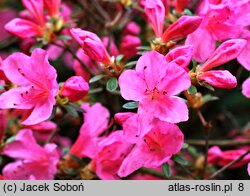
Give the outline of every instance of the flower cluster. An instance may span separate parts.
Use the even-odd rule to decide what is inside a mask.
[[[180,176],[184,179],[203,179],[218,178],[221,172],[249,165],[245,171],[250,175],[250,154],[249,114],[240,116],[241,122],[229,108],[236,104],[235,111],[239,111],[238,106],[249,107],[250,89],[250,79],[246,70],[250,71],[250,19],[250,0],[235,1],[231,0],[222,0],[218,1],[206,0],[199,2],[180,0],[99,1],[73,2],[57,0],[15,0],[22,10],[16,19],[17,11],[9,7],[0,12],[4,19],[0,23],[0,48],[6,49],[0,53],[0,158],[4,160],[1,164],[2,169],[0,178],[5,179],[45,180],[60,179],[99,179],[108,180],[131,179],[176,179]],[[217,167],[225,167],[213,175]],[[205,141],[198,139],[205,132]],[[205,146],[206,151],[201,150],[197,145]],[[233,125],[229,127],[228,118]],[[209,148],[210,140],[213,146]],[[17,51],[18,45],[21,51]],[[230,128],[234,130],[229,133]]]

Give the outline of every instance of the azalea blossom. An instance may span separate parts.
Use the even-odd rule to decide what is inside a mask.
[[[101,40],[97,35],[91,32],[83,30],[79,28],[74,28],[70,30],[70,31],[74,39],[79,43],[86,54],[91,58],[96,61],[101,62],[106,65],[112,63],[112,60],[106,49]]]
[[[214,146],[208,150],[208,163],[215,165],[224,166],[228,164],[239,157],[247,151],[239,149],[222,151],[218,146]],[[250,161],[250,155],[247,155],[241,160],[230,167],[231,168],[235,168],[240,167],[244,165]]]
[[[168,63],[164,56],[155,51],[150,52],[146,53],[141,57],[139,59],[136,66],[136,70],[127,70],[123,72],[119,78],[119,83],[122,97],[127,100],[133,100],[139,102],[138,114],[141,116],[142,124],[149,124],[153,118],[157,118],[163,121],[175,123],[188,120],[188,110],[186,105],[184,101],[176,95],[189,88],[191,84],[190,79],[188,75],[184,69],[174,63]]]
[[[83,104],[82,107],[86,112],[85,114],[84,112],[84,122],[80,130],[80,133],[76,141],[71,148],[69,152],[69,153],[81,158],[84,157],[88,157],[92,158],[96,156],[97,150],[97,148],[98,136],[103,133],[106,129],[108,125],[109,117],[110,115],[108,110],[100,104],[98,103],[97,103],[92,106],[88,104]],[[96,114],[100,114],[98,115],[96,117]]]
[[[4,93],[0,95],[0,109],[6,109],[13,108],[26,110],[30,110],[30,115],[21,123],[25,125],[30,125],[39,123],[48,119],[52,113],[53,107],[56,102],[55,97],[58,91],[58,85],[56,80],[57,74],[55,69],[50,65],[48,61],[48,57],[46,51],[39,49],[35,49],[32,53],[30,57],[22,53],[14,53],[4,60],[2,68],[6,76],[13,84],[17,85],[17,88],[13,88]]]
[[[222,43],[206,61],[206,62],[199,67],[197,69],[197,77],[199,81],[204,81],[213,86],[219,88],[224,88],[228,89],[236,87],[237,83],[236,79],[229,71],[225,70],[210,70],[212,69],[219,66],[224,64],[236,58],[237,58],[241,51],[244,47],[246,43],[246,41],[242,39],[233,39]]]
[[[96,157],[93,159],[96,166],[95,171],[96,173],[101,179],[106,180],[116,180],[120,179],[117,173],[124,159],[132,149],[133,145],[127,142],[123,136],[123,131],[115,131],[108,136],[101,139],[98,143],[98,149]]]
[[[173,40],[180,39],[185,37],[189,34],[195,31],[199,26],[202,21],[202,18],[198,16],[184,16],[180,17],[177,21],[172,24],[163,32],[164,27],[165,13],[165,8],[161,0],[146,0],[144,5],[145,13],[154,31],[156,38],[163,42],[167,42]]]
[[[172,155],[180,151],[183,144],[184,137],[177,125],[172,124],[158,120],[159,119],[154,119],[154,126],[141,138],[138,137],[138,115],[133,113],[122,113],[116,115],[116,120],[122,124],[124,131],[124,136],[129,142],[134,144],[134,146],[122,163],[118,172],[119,176],[123,177],[127,176],[141,167],[156,168],[160,166],[164,163],[169,161]]]
[[[10,157],[16,160],[15,162],[7,164],[3,169],[3,173],[4,179],[13,180],[27,180],[31,179],[42,180],[50,180],[54,179],[54,176],[57,171],[56,165],[59,160],[59,156],[57,150],[57,146],[54,144],[47,144],[43,147],[37,144],[34,138],[30,129],[22,129],[16,136],[14,141],[6,145],[3,150],[2,154]]]

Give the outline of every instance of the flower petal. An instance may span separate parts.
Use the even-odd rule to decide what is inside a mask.
[[[145,82],[140,75],[141,74],[133,70],[127,70],[123,72],[119,78],[119,85],[121,90],[121,94],[123,98],[127,100],[131,100],[138,101],[142,99],[144,95],[145,89],[146,91],[146,86]]]
[[[31,125],[39,123],[48,119],[52,113],[53,108],[53,104],[49,101],[45,101],[47,102],[41,102],[43,103],[38,102],[33,109],[31,113],[28,118],[23,121],[22,124],[25,125]]]
[[[215,70],[211,71],[207,71],[198,76],[199,80],[204,81],[205,81],[212,86],[219,88],[229,89],[234,88],[237,86],[237,81],[236,77],[232,75],[229,71],[225,70],[221,71],[222,70]]]
[[[242,86],[242,91],[243,95],[247,97],[248,98],[250,98],[250,78],[249,78],[246,80],[245,81]]]
[[[240,53],[245,46],[246,44],[246,40],[240,39],[232,39],[222,43],[214,52],[210,58],[198,69],[201,71],[206,71],[211,69],[220,65],[222,65],[238,57]]]
[[[168,96],[175,95],[182,92],[183,91],[188,89],[191,85],[190,77],[189,76],[187,72],[181,67],[173,63],[167,65],[167,70],[166,68],[165,76],[160,82],[158,86],[158,88],[160,91],[164,91],[166,92]]]
[[[160,166],[169,160],[173,154],[179,152],[183,144],[184,137],[178,126],[160,121],[158,121],[155,125],[153,129],[148,132],[140,142],[138,142],[132,150],[124,160],[118,172],[119,176],[123,177],[127,176],[138,169],[142,167],[155,168]]]

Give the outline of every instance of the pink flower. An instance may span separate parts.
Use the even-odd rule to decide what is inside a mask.
[[[45,7],[48,12],[50,16],[54,17],[59,15],[60,12],[61,0],[44,0]]]
[[[69,153],[79,157],[81,158],[84,157],[88,157],[92,158],[96,156],[97,150],[97,143],[99,138],[97,137],[105,131],[108,125],[109,117],[110,115],[108,110],[100,104],[98,103],[97,103],[92,106],[88,104],[83,104],[82,107],[86,112],[85,114],[84,112],[84,122],[80,130],[80,133],[76,141],[71,148],[69,152]]]
[[[250,48],[250,30],[246,30],[246,29],[242,32],[241,37],[242,38],[247,41],[246,45],[242,50],[240,54],[237,59],[239,63],[243,66],[248,70],[250,71],[250,58],[249,54]]]
[[[131,113],[117,114],[115,119],[121,122],[124,130],[124,134],[125,140],[131,142],[129,143],[134,143],[134,146],[130,153],[128,154],[122,163],[118,172],[119,176],[123,177],[127,176],[142,167],[155,168],[159,167],[170,159],[172,155],[180,151],[184,141],[184,137],[178,126],[155,119],[154,122],[154,126],[141,138],[138,137],[138,129],[136,121],[138,121],[138,115]]]
[[[164,26],[165,12],[165,8],[161,0],[146,0],[145,3],[144,7],[145,13],[147,17],[147,18],[151,25],[154,31],[155,35],[157,38],[161,38]]]
[[[140,26],[139,26],[134,22],[129,22],[125,27],[124,31],[122,32],[126,35],[137,35],[139,34],[141,30]]]
[[[122,97],[127,100],[139,101],[138,113],[144,120],[142,124],[149,122],[154,118],[157,118],[163,121],[175,123],[188,120],[188,110],[186,105],[184,101],[175,95],[189,88],[191,84],[190,79],[188,75],[184,69],[174,63],[167,63],[164,56],[155,51],[150,52],[146,53],[137,61],[136,70],[127,70],[122,73],[119,79],[119,83]]]
[[[35,36],[41,37],[43,34],[43,32],[40,26],[35,23],[28,20],[17,18],[15,18],[5,25],[5,29],[9,32],[13,34],[18,37],[23,38],[29,38]]]
[[[41,26],[45,26],[44,13],[43,14],[44,8],[43,0],[22,0],[22,3],[25,7],[33,16],[36,20],[36,22],[38,22]]]
[[[221,151],[221,149],[217,146],[213,146],[215,147],[210,148],[208,152],[208,163],[215,165],[222,166],[222,167],[226,165],[232,161],[238,158],[247,151],[238,149],[234,150]],[[231,166],[230,168],[235,168],[240,167],[244,165],[248,162],[250,161],[250,155],[247,155],[240,161]]]
[[[123,131],[115,131],[108,136],[104,138],[98,142],[98,152],[95,158],[94,159],[96,166],[96,172],[97,176],[104,180],[116,180],[120,179],[117,175],[117,173],[124,159],[128,154],[130,152],[133,145],[126,142],[126,141],[123,136]]]
[[[224,88],[228,89],[236,87],[237,83],[236,79],[230,72],[226,71],[222,71],[218,70],[210,71],[209,70],[221,65],[225,64],[225,63],[237,58],[241,51],[244,47],[246,43],[246,41],[241,39],[233,39],[223,43],[219,46],[205,63],[198,68],[198,80],[201,81],[205,81],[209,84],[218,88]]]
[[[173,63],[178,65],[186,70],[188,70],[188,68],[187,68],[192,59],[193,55],[193,46],[189,45],[185,46],[180,46],[173,49],[167,54],[165,58],[166,58],[167,63]]]
[[[0,96],[0,108],[4,109],[15,108],[20,109],[31,110],[31,113],[26,120],[21,123],[25,125],[30,125],[39,123],[49,118],[51,114],[56,101],[55,102],[55,97],[58,91],[58,85],[56,79],[57,76],[56,71],[48,62],[48,57],[46,51],[39,49],[35,49],[32,53],[30,57],[25,55],[22,53],[15,53],[11,55],[3,61],[3,70],[5,74],[10,81],[19,87],[11,89]]]
[[[26,180],[30,179],[43,180],[53,180],[54,176],[57,171],[56,165],[59,160],[59,156],[56,148],[57,148],[55,144],[46,144],[43,148],[37,144],[32,134],[32,131],[28,129],[22,129],[16,136],[14,141],[6,145],[3,150],[2,154],[3,154],[12,158],[16,160],[14,161],[16,162],[7,164],[4,168],[3,171],[4,178],[10,180]]]
[[[174,23],[167,28],[163,34],[162,37],[163,42],[168,42],[168,41],[182,38],[186,37],[189,34],[193,32],[198,28],[202,21],[202,18],[198,16],[182,16]]]
[[[60,95],[68,98],[70,101],[75,102],[81,99],[88,93],[89,87],[88,83],[80,76],[73,76],[66,80],[62,87],[60,91]]]
[[[242,91],[243,95],[247,97],[248,98],[250,98],[250,78],[249,78],[243,83],[242,87]]]
[[[136,36],[130,35],[126,35],[122,37],[121,43],[120,50],[122,54],[123,54],[125,58],[130,58],[136,55],[138,51],[137,48],[137,47],[141,45],[141,39]]]
[[[226,40],[230,38],[237,38],[241,37],[240,33],[241,34],[245,25],[246,27],[247,25],[245,21],[247,17],[246,14],[250,12],[245,10],[247,9],[250,10],[249,3],[242,1],[209,1],[207,0],[202,2],[198,13],[203,19],[202,23],[198,29],[187,37],[186,44],[194,46],[194,57],[198,62],[202,62],[206,59],[212,54],[214,50],[216,45],[216,41],[221,41]]]
[[[72,28],[70,31],[73,37],[81,46],[84,51],[88,56],[94,60],[102,63],[106,65],[112,63],[111,57],[109,55],[105,47],[100,39],[97,35],[93,33],[88,31],[82,30],[79,28]]]

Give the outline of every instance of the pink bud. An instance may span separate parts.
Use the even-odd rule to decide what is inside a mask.
[[[206,71],[211,69],[220,65],[222,65],[238,57],[240,53],[245,46],[246,45],[246,41],[242,39],[232,39],[221,44],[215,51],[211,56],[199,69],[201,71]]]
[[[60,12],[61,0],[44,0],[46,10],[47,10],[50,16],[57,16]]]
[[[135,56],[137,53],[138,52],[137,47],[141,45],[141,40],[136,36],[131,35],[127,35],[123,37],[121,43],[120,49],[121,53],[126,57],[124,58],[129,58]]]
[[[176,39],[184,38],[185,37],[193,32],[198,28],[202,21],[202,18],[198,16],[183,16],[176,21],[176,22],[169,26],[165,32],[163,33],[162,40],[165,42]]]
[[[234,88],[237,86],[237,80],[229,71],[225,70],[221,71],[222,70],[215,70],[211,71],[207,71],[199,75],[198,78],[201,81],[205,81],[212,86],[219,88],[229,89]]]
[[[163,29],[164,25],[165,12],[165,8],[161,0],[146,0],[144,10],[145,8],[145,13],[154,31],[156,37],[159,38],[162,36]]]
[[[80,76],[72,76],[74,77],[70,77],[63,85],[61,89],[60,94],[61,96],[68,97],[70,101],[75,102],[83,98],[87,93],[89,89],[89,86],[87,82]]]
[[[82,30],[79,28],[72,28],[70,31],[73,37],[82,47],[82,48],[87,55],[94,60],[102,63],[107,65],[111,63],[111,58],[108,53],[99,37],[95,34],[91,32],[83,30]]]
[[[192,59],[193,55],[193,46],[189,45],[185,46],[182,46],[175,48],[168,53],[165,58],[168,63],[174,63],[180,66],[185,69],[187,68]]]
[[[35,36],[42,36],[43,34],[42,30],[41,29],[38,25],[33,22],[24,19],[16,18],[15,18],[5,25],[5,29],[9,32],[15,35],[16,36],[24,39],[25,38],[29,38]]]
[[[138,35],[140,33],[141,29],[139,25],[138,25],[134,22],[129,22],[126,26],[124,30],[124,34]]]
[[[44,7],[43,0],[22,0],[22,2],[26,9],[30,11],[30,12],[36,19],[39,24],[39,25],[44,26],[45,26],[44,15],[43,10],[44,12]]]

